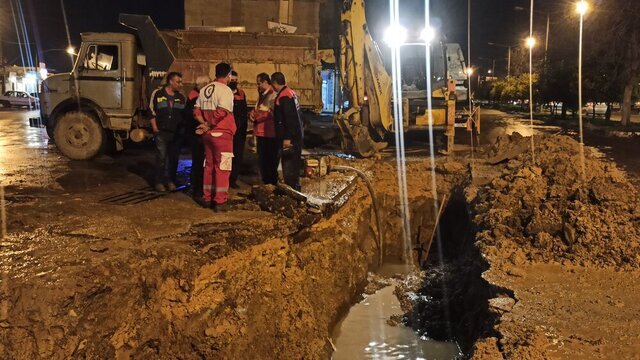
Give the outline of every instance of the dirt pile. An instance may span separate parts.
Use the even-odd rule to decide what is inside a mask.
[[[626,177],[625,173],[611,163],[599,159],[591,149],[585,148],[583,161],[579,144],[567,136],[544,136],[535,138],[536,148],[535,165],[533,164],[529,138],[525,138],[517,134],[501,137],[488,152],[488,164],[502,166],[501,174],[482,187],[468,190],[467,195],[472,202],[480,249],[490,257],[505,257],[514,265],[519,265],[527,261],[559,262],[580,265],[615,266],[621,268],[636,268],[640,266],[640,212],[638,192]],[[585,182],[581,181],[581,166],[584,160]]]

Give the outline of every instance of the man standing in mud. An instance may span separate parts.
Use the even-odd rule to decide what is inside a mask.
[[[186,131],[187,138],[190,140],[192,155],[192,165],[190,175],[192,191],[192,197],[196,202],[201,203],[203,194],[203,174],[205,155],[204,145],[201,136],[201,131],[196,132],[196,130],[202,123],[195,119],[193,112],[200,90],[210,82],[209,76],[198,76],[196,79],[196,86],[188,93],[187,105],[185,109]]]
[[[231,68],[229,64],[221,63],[215,67],[216,80],[203,88],[200,93],[195,105],[194,115],[198,121],[203,124],[199,127],[203,132],[203,141],[205,148],[205,161],[203,183],[203,201],[216,212],[225,210],[228,198],[229,182],[230,173],[232,168],[233,148],[233,137],[236,131],[236,126],[233,114],[233,91],[227,86],[231,75]]]
[[[302,117],[297,96],[295,92],[287,86],[284,74],[280,72],[274,72],[271,77],[271,81],[274,88],[277,93],[275,102],[274,113],[274,119],[277,138],[281,141],[281,148],[282,153],[281,157],[284,182],[297,191],[301,191],[300,177],[303,166],[301,155],[303,143],[303,130]]]
[[[153,130],[156,149],[155,182],[155,190],[159,192],[172,191],[176,190],[176,180],[179,156],[184,134],[183,112],[186,105],[186,99],[180,92],[182,89],[182,74],[177,72],[170,72],[167,76],[166,85],[163,87],[154,91],[151,97],[149,107],[152,113],[151,124]]]
[[[238,75],[236,71],[232,71],[230,81],[228,85],[234,93],[234,100],[233,113],[237,129],[233,141],[233,154],[234,152],[233,163],[230,178],[230,188],[238,188],[237,181],[240,169],[243,159],[247,133],[248,121],[248,110],[245,92],[238,86]]]

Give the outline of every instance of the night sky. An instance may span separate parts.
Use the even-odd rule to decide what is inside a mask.
[[[72,45],[78,47],[80,42],[79,32],[124,31],[117,21],[118,14],[122,12],[150,15],[160,29],[184,28],[183,1],[137,0],[64,0]],[[472,0],[472,64],[489,69],[492,59],[496,59],[496,69],[499,75],[506,66],[506,50],[486,45],[488,42],[511,44],[521,43],[523,38],[528,35],[528,11],[516,11],[515,7],[529,8],[529,0]],[[63,19],[60,0],[0,0],[6,3],[10,1],[21,3],[34,53],[38,50],[48,67],[60,71],[68,71],[70,59],[62,51],[49,49],[64,49],[67,45],[66,27]],[[431,0],[432,16],[432,25],[436,25],[449,42],[460,42],[465,50],[467,41],[467,0]],[[572,20],[559,14],[570,13],[574,2],[565,0],[536,0],[536,10],[552,13],[551,45],[555,35],[564,35],[563,24]],[[400,0],[402,24],[410,31],[417,34],[424,25],[424,0]],[[379,39],[389,20],[388,0],[368,0],[367,7],[369,26],[374,36]],[[21,64],[14,28],[12,20],[3,40],[5,58],[8,62]],[[536,14],[535,31],[543,42],[546,19],[545,14]],[[3,20],[12,19],[10,7],[7,11],[3,9]]]

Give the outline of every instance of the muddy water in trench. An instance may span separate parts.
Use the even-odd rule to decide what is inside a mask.
[[[332,358],[336,360],[345,359],[435,359],[441,360],[457,359],[463,356],[458,345],[454,342],[445,342],[422,338],[410,328],[400,324],[392,326],[386,322],[391,316],[403,313],[398,300],[394,293],[396,284],[392,284],[381,289],[371,295],[364,295],[365,299],[353,306],[342,320],[337,324],[332,337],[336,350]],[[378,273],[383,276],[390,277],[396,274],[408,274],[408,267],[404,265],[393,265],[387,264],[382,266]]]

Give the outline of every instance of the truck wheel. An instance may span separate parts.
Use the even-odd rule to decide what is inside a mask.
[[[77,160],[86,160],[91,158],[98,154],[102,148],[105,136],[102,127],[98,121],[88,114],[80,112],[70,112],[65,114],[60,118],[56,122],[54,133],[54,137],[56,145],[61,152],[70,159]]]

